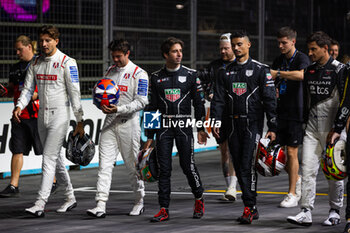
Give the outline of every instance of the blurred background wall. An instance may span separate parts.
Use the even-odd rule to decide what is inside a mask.
[[[37,41],[36,31],[42,24],[54,24],[60,29],[61,35],[59,47],[63,52],[76,59],[79,66],[83,98],[90,98],[90,94],[95,82],[102,77],[104,71],[110,63],[109,53],[107,49],[108,44],[114,37],[125,37],[132,45],[131,59],[150,73],[160,68],[163,63],[159,48],[162,41],[169,36],[179,37],[185,42],[184,55],[184,64],[193,68],[199,68],[218,57],[218,38],[221,33],[228,32],[238,29],[245,29],[250,33],[252,42],[251,55],[254,59],[270,64],[279,53],[275,36],[277,28],[288,25],[293,27],[298,31],[297,48],[306,53],[305,39],[313,31],[322,30],[341,43],[340,58],[345,54],[350,54],[350,0],[344,0],[172,0],[0,0],[0,26],[1,30],[0,57],[0,83],[7,83],[10,65],[18,61],[12,44],[18,35],[25,34]],[[0,101],[11,101],[11,99],[1,98]]]

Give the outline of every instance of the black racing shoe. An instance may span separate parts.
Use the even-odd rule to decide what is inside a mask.
[[[347,223],[344,229],[343,233],[350,233],[350,222],[347,222]]]
[[[169,220],[169,213],[168,209],[163,207],[164,208],[161,208],[159,212],[149,221],[153,222],[158,222],[165,221]]]
[[[251,209],[249,207],[245,207],[242,216],[241,216],[236,220],[242,224],[251,224],[251,223],[253,219],[253,217]]]
[[[259,213],[256,207],[257,206],[253,206],[253,208],[251,208],[251,212],[253,217],[253,220],[258,220],[259,218]]]
[[[0,196],[1,198],[14,197],[18,197],[19,195],[19,188],[14,186],[11,184],[9,184],[1,193],[0,191]]]
[[[204,205],[204,201],[202,197],[201,199],[197,200],[195,200],[195,202],[193,216],[194,219],[200,219],[204,214],[205,210]]]

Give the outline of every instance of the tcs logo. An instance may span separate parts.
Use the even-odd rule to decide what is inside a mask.
[[[324,95],[328,95],[329,93],[329,89],[330,88],[326,87],[312,85],[311,84],[310,89],[311,94]]]
[[[324,87],[316,86],[316,93],[322,95],[328,95],[329,93],[329,89],[326,87]]]

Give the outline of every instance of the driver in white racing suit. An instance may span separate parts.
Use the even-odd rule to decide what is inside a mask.
[[[70,117],[70,103],[72,106],[74,114],[78,123],[75,129],[74,134],[84,135],[83,122],[83,112],[80,100],[80,92],[78,70],[76,61],[64,54],[56,47],[59,41],[59,33],[57,28],[53,26],[42,26],[39,30],[39,40],[42,54],[32,61],[28,69],[23,90],[13,113],[13,118],[18,122],[22,110],[27,106],[31,99],[37,84],[40,103],[38,122],[38,129],[43,148],[42,177],[41,184],[37,199],[33,207],[26,209],[26,212],[35,216],[40,217],[44,216],[44,209],[50,195],[53,181],[56,171],[58,182],[65,189],[66,202],[56,212],[65,212],[70,210],[77,205],[69,175],[65,167],[63,155],[60,152],[69,127]]]
[[[307,125],[303,141],[302,162],[301,166],[302,170],[301,212],[295,216],[290,216],[286,219],[291,223],[306,226],[312,225],[312,216],[311,212],[314,208],[314,204],[316,195],[316,179],[320,164],[320,159],[326,145],[327,135],[331,129],[336,115],[340,100],[344,87],[344,80],[343,73],[345,65],[335,60],[329,55],[328,50],[330,43],[330,39],[328,35],[321,30],[310,35],[307,40],[309,58],[314,62],[306,70],[304,76],[304,89],[305,93],[304,100],[308,103],[303,105],[307,108],[304,112]],[[329,216],[322,224],[327,226],[340,224],[339,210],[343,205],[344,182],[341,181],[328,180],[329,190],[328,188],[330,210]]]
[[[101,107],[102,111],[107,114],[104,123],[101,133],[99,145],[99,166],[96,197],[97,207],[87,210],[87,214],[94,217],[101,218],[105,217],[106,213],[106,203],[108,200],[112,177],[112,172],[117,156],[120,152],[128,171],[129,180],[135,195],[135,199],[134,206],[129,215],[133,216],[141,214],[144,210],[143,198],[144,196],[144,183],[137,175],[136,165],[137,157],[140,147],[140,137],[141,131],[140,126],[139,111],[143,109],[148,103],[148,76],[146,72],[129,60],[130,46],[126,40],[120,39],[111,41],[108,47],[111,53],[111,56],[115,64],[108,68],[105,77],[113,80],[118,86],[120,92],[120,96],[118,104],[109,106],[103,105]]]

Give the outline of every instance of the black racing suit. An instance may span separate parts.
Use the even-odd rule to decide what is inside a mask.
[[[334,126],[334,131],[340,134],[346,125],[346,123],[349,117],[350,113],[350,63],[348,63],[345,70],[344,71],[343,76],[345,79],[345,85],[344,90],[339,107],[337,113],[335,120]],[[349,176],[350,172],[350,131],[347,132],[346,155],[346,164],[348,176]],[[350,183],[349,178],[346,185],[347,193],[347,198],[346,215],[346,219],[350,218]]]
[[[213,61],[208,65],[204,71],[202,71],[198,72],[198,77],[200,78],[201,82],[202,85],[205,92],[206,99],[209,101],[213,101],[209,98],[209,95],[214,94],[214,88],[219,72],[220,69],[226,69],[227,66],[233,62],[227,61],[225,61],[221,59],[218,59]],[[227,135],[228,124],[229,119],[226,117],[222,118],[222,123],[220,133],[220,138],[216,138],[217,143],[220,144],[226,141],[228,136]],[[225,109],[223,115],[224,116],[227,116],[226,111]],[[211,106],[215,103],[211,102]]]
[[[350,114],[350,76],[349,78],[350,72],[350,64],[349,62],[343,72],[343,75],[345,83],[343,95],[342,94],[341,100],[337,113],[335,120],[334,129],[334,131],[340,134],[346,125],[346,123]]]
[[[235,61],[224,70],[220,72],[215,88],[212,112],[216,120],[220,120],[224,117],[223,113],[225,106],[228,110],[228,114],[231,124],[229,128],[229,147],[237,177],[242,190],[242,198],[245,206],[252,207],[256,204],[256,177],[254,153],[257,143],[261,137],[264,123],[264,112],[266,112],[269,131],[276,132],[276,108],[277,106],[274,82],[267,66],[249,58],[245,64],[241,65]]]
[[[149,111],[159,111],[162,115],[163,121],[159,130],[146,130],[147,139],[153,139],[156,132],[156,144],[158,160],[160,168],[159,181],[159,201],[160,207],[169,208],[171,190],[170,181],[172,166],[172,151],[174,139],[178,150],[181,168],[186,176],[193,193],[196,198],[201,198],[203,193],[203,189],[199,174],[195,165],[194,156],[193,131],[191,125],[183,127],[178,125],[174,126],[180,122],[186,122],[191,119],[191,105],[193,105],[195,112],[195,119],[203,121],[205,117],[204,100],[201,86],[195,70],[190,69],[181,65],[177,71],[169,72],[165,67],[158,71],[152,74],[149,90],[149,94],[150,102],[146,110]],[[197,130],[204,130],[202,128]]]

